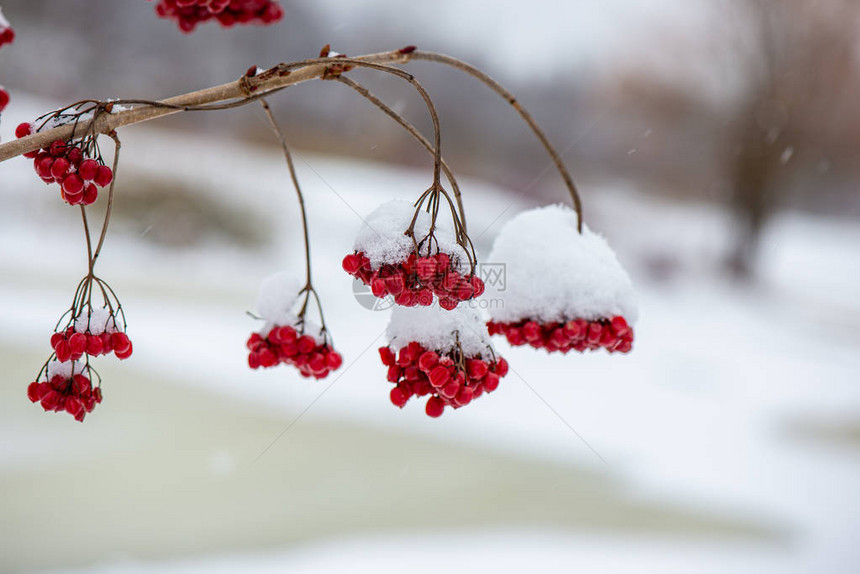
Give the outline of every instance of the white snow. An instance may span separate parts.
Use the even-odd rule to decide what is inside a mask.
[[[485,323],[478,312],[467,304],[462,304],[450,311],[442,309],[436,301],[432,306],[422,307],[408,307],[394,306],[386,333],[392,347],[398,350],[414,340],[426,348],[443,353],[451,351],[455,346],[457,334],[463,352],[466,356],[492,357],[494,351]]]
[[[268,322],[277,325],[295,325],[296,317],[294,307],[303,283],[297,276],[288,271],[282,271],[265,278],[261,283],[255,310],[259,316]]]
[[[49,381],[54,377],[58,375],[68,379],[73,374],[80,374],[85,370],[86,364],[79,361],[74,361],[60,362],[56,360],[48,362],[47,371],[47,380]]]
[[[374,270],[385,264],[395,264],[404,260],[414,251],[414,243],[405,233],[409,226],[415,213],[415,208],[412,203],[402,200],[391,200],[381,205],[366,217],[354,243],[354,249],[365,254],[368,258]],[[438,244],[438,250],[447,253],[458,261],[458,271],[465,272],[469,268],[468,259],[464,250],[457,244],[450,218],[450,212],[446,205],[439,209],[434,236]],[[415,238],[419,243],[429,231],[432,217],[422,209],[419,213],[414,229]],[[422,255],[426,254],[427,242],[419,249]],[[434,242],[431,253],[436,253],[436,243]]]
[[[265,337],[274,328],[280,326],[292,326],[299,330],[299,305],[304,302],[305,295],[299,293],[305,283],[290,271],[281,271],[267,277],[261,282],[256,307],[257,315],[266,321],[265,325],[258,332]],[[308,319],[307,315],[313,316],[316,311],[315,302],[311,296],[305,318],[303,333],[309,335],[315,339],[318,344],[322,342],[321,326],[318,322]]]
[[[107,307],[93,309],[87,306],[87,311],[81,314],[75,321],[74,328],[76,332],[83,333],[90,333],[96,335],[101,335],[106,330],[113,333],[116,329],[115,321]]]
[[[511,322],[532,318],[544,323],[580,318],[591,320],[622,315],[632,324],[638,316],[636,299],[630,279],[604,238],[584,226],[581,235],[577,230],[577,217],[574,211],[564,205],[552,205],[523,212],[512,219],[500,230],[488,259],[488,263],[505,265],[506,280],[504,290],[489,285],[483,298],[498,298],[502,303],[488,307],[494,321]]]
[[[0,7],[0,32],[3,32],[10,27],[10,23],[8,21],[4,16],[2,11],[2,7]]]

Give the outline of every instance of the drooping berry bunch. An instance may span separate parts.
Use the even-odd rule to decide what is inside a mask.
[[[15,35],[14,31],[8,21],[4,17],[1,8],[0,10],[0,47],[6,44],[10,44],[14,41]]]
[[[502,334],[512,346],[528,345],[538,349],[545,349],[549,352],[568,353],[571,349],[581,352],[603,348],[610,352],[628,353],[632,348],[633,338],[633,330],[622,316],[617,316],[610,319],[603,319],[591,321],[579,319],[562,322],[541,323],[533,320],[524,320],[514,323],[506,323],[488,322],[487,327],[491,335]]]
[[[286,364],[295,366],[303,377],[321,379],[326,377],[341,366],[343,361],[341,355],[329,346],[327,342],[318,340],[309,335],[300,333],[293,326],[286,325],[273,327],[265,336],[260,333],[252,333],[246,344],[249,351],[248,363],[252,369],[273,367],[279,364]]]
[[[267,321],[263,330],[252,333],[245,344],[249,352],[248,363],[252,369],[269,368],[282,364],[291,365],[297,368],[304,378],[323,379],[342,365],[343,358],[333,347],[325,325],[317,326],[305,320],[311,295],[318,301],[313,287],[299,287],[300,281],[290,273],[280,272],[265,279],[261,285],[256,307],[259,317]],[[293,312],[301,295],[305,297],[298,311]],[[319,333],[315,337],[310,333]]]
[[[504,287],[491,294],[502,303],[489,308],[491,320],[488,324],[489,334],[505,336],[509,343],[516,346],[527,345],[550,352],[586,351],[604,348],[611,352],[627,353],[631,350],[634,336],[631,325],[638,311],[631,282],[605,239],[584,225],[579,230],[577,214],[566,206],[554,205],[523,212],[506,223],[495,240],[489,260],[506,264]]]
[[[45,411],[66,412],[70,414],[78,421],[82,422],[87,414],[93,411],[95,405],[102,402],[102,393],[99,385],[93,387],[91,369],[86,365],[82,367],[77,363],[69,363],[59,368],[53,368],[56,362],[50,364],[46,370],[45,380],[40,382],[41,374],[36,381],[30,383],[27,390],[28,398],[34,403],[39,402]]]
[[[192,32],[198,24],[215,19],[224,27],[230,27],[236,24],[255,24],[268,25],[281,20],[284,14],[282,7],[276,2],[272,0],[160,0],[156,6],[156,12],[159,17],[176,21],[180,29],[186,33]]]
[[[71,308],[63,315],[49,341],[53,352],[28,390],[28,395],[33,402],[41,401],[46,411],[67,411],[81,422],[86,413],[91,412],[95,404],[101,402],[101,390],[91,388],[92,373],[96,373],[90,362],[93,357],[114,353],[118,359],[129,358],[134,350],[126,331],[125,315],[115,293],[104,281],[90,273],[78,285]],[[93,307],[93,296],[101,296],[101,306]]]
[[[56,183],[60,186],[62,199],[70,205],[90,205],[98,199],[98,188],[109,186],[113,178],[112,168],[106,166],[98,151],[93,138],[84,138],[79,140],[66,142],[58,140],[42,150],[25,154],[33,159],[34,168],[38,176],[47,184]],[[21,138],[33,133],[33,125],[25,122],[16,127],[16,137]]]
[[[436,296],[444,309],[454,309],[460,302],[480,296],[485,288],[483,281],[475,274],[475,258],[468,238],[446,226],[438,225],[432,214],[421,211],[421,206],[395,199],[380,206],[368,215],[354,242],[354,252],[343,257],[342,267],[348,273],[370,287],[374,295],[380,298],[392,295],[396,304],[406,307],[430,306]]]
[[[400,263],[392,264],[383,264],[374,271],[368,257],[362,251],[347,255],[343,260],[342,265],[345,271],[369,286],[376,297],[383,298],[388,295],[393,296],[395,303],[406,307],[431,305],[435,294],[444,309],[453,309],[461,302],[480,296],[484,291],[484,283],[476,274],[464,275],[460,273],[459,266],[449,254],[440,252],[433,255],[418,257],[413,253]]]
[[[403,407],[412,396],[430,396],[425,407],[428,416],[439,417],[446,407],[458,408],[466,405],[483,394],[494,391],[508,371],[507,362],[494,351],[490,338],[478,312],[466,305],[448,311],[436,304],[430,307],[394,307],[386,333],[390,341],[389,345],[379,348],[381,361],[388,369],[387,380],[396,385],[390,392],[390,400],[395,406]]]
[[[456,409],[468,404],[482,395],[497,389],[500,379],[508,373],[508,365],[504,358],[486,359],[479,356],[468,358],[456,352],[440,353],[426,348],[414,340],[396,352],[387,346],[379,348],[380,357],[383,364],[388,367],[388,381],[397,385],[390,391],[390,400],[396,406],[401,408],[414,396],[421,397],[430,395],[425,407],[426,414],[431,417],[440,417],[447,405]]]

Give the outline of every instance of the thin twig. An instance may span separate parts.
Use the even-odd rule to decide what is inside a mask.
[[[425,138],[411,123],[374,95],[363,85],[345,76],[339,76],[337,80],[353,89],[393,119],[399,124],[420,143],[429,153],[434,154],[434,148],[430,141]],[[466,217],[462,199],[462,195],[458,184],[451,170],[443,158],[441,160],[442,169],[451,185],[457,201],[460,217],[464,230],[466,229]]]
[[[411,54],[412,59],[435,62],[449,65],[474,77],[486,85],[510,104],[528,125],[539,140],[553,161],[570,193],[578,218],[578,230],[582,233],[583,217],[583,212],[581,200],[579,194],[571,176],[558,153],[545,134],[528,111],[518,102],[515,96],[490,76],[472,65],[447,55],[432,52],[416,51]]]
[[[321,303],[318,295],[312,283],[312,272],[308,221],[306,207],[289,146],[285,136],[278,123],[266,99],[261,98],[259,101],[265,112],[270,126],[280,143],[298,200],[302,222],[305,252],[306,272],[306,280],[301,292],[305,294],[305,299],[298,315],[301,323],[302,332],[304,332],[304,320],[310,296],[314,296],[320,316],[321,327],[326,343],[329,341]]]
[[[92,272],[96,262],[104,243],[112,212],[115,185],[117,180],[117,174],[119,162],[119,158],[121,149],[121,143],[115,131],[109,134],[114,141],[115,145],[115,149],[112,167],[112,172],[113,176],[109,186],[108,197],[108,201],[104,220],[99,240],[96,248],[91,258],[90,271]]]

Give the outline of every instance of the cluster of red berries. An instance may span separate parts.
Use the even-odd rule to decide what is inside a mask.
[[[490,321],[487,325],[490,335],[503,334],[512,346],[529,345],[538,349],[542,348],[550,352],[560,351],[565,354],[572,349],[580,352],[604,348],[611,352],[627,353],[632,349],[633,331],[622,316],[616,316],[611,319],[604,319],[589,321],[582,319],[571,320],[563,323],[559,322],[542,323],[532,320],[524,320],[514,323],[498,323]]]
[[[284,14],[282,7],[276,2],[272,0],[160,0],[156,7],[156,12],[159,17],[175,20],[182,31],[186,33],[191,33],[198,24],[215,18],[223,27],[230,27],[236,24],[248,24],[252,23],[267,25],[281,20]]]
[[[98,194],[98,187],[107,187],[113,179],[113,173],[110,167],[106,166],[99,160],[86,157],[80,145],[57,140],[48,147],[36,152],[30,152],[24,155],[33,159],[35,172],[47,184],[56,183],[60,186],[62,199],[70,205],[89,205],[96,201]],[[25,122],[17,127],[15,135],[19,138],[32,134],[32,125]]]
[[[398,305],[409,307],[418,305],[427,306],[432,304],[434,295],[438,296],[440,305],[443,309],[452,310],[461,302],[481,295],[485,288],[484,282],[476,275],[464,276],[457,269],[454,259],[446,253],[441,252],[430,256],[418,257],[413,253],[405,260],[396,264],[384,264],[374,271],[367,256],[361,252],[346,255],[341,264],[347,273],[357,278],[370,287],[375,296],[381,298],[391,294]]]
[[[1,114],[8,104],[10,100],[9,93],[5,90],[3,86],[0,86],[0,112]]]
[[[273,367],[281,363],[295,366],[303,377],[324,378],[341,366],[343,361],[341,355],[328,346],[327,342],[319,343],[311,336],[299,334],[293,326],[275,326],[265,337],[258,333],[252,333],[246,344],[249,351],[248,363],[252,369]]]
[[[420,396],[431,395],[426,404],[425,409],[427,415],[434,418],[441,416],[446,406],[458,408],[466,405],[486,392],[492,392],[498,387],[500,379],[508,373],[508,365],[504,358],[498,357],[497,361],[490,361],[476,357],[457,360],[450,354],[441,354],[429,349],[414,341],[401,348],[398,355],[388,346],[378,348],[382,363],[388,367],[388,381],[397,385],[390,391],[390,400],[396,406],[402,408],[412,396]]]
[[[92,411],[97,403],[101,403],[102,397],[100,387],[93,388],[90,378],[80,373],[68,376],[54,375],[48,382],[32,382],[28,387],[28,398],[34,403],[39,401],[45,411],[66,412],[73,415],[75,419],[82,422],[86,414]]]
[[[64,332],[54,333],[51,338],[51,345],[59,362],[78,361],[84,354],[91,356],[107,355],[113,352],[118,359],[125,359],[131,356],[133,348],[130,338],[123,332],[110,332],[106,331],[100,334],[95,334],[87,332],[77,332],[71,325]]]

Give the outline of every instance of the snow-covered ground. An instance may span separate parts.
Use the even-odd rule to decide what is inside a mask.
[[[603,528],[556,529],[543,523],[458,530],[404,530],[319,539],[299,549],[257,551],[220,545],[201,555],[172,560],[104,557],[84,572],[342,572],[521,571],[527,568],[619,572],[852,572],[860,561],[856,540],[860,530],[860,443],[832,441],[803,434],[797,427],[860,427],[860,224],[796,215],[778,217],[765,238],[762,282],[752,288],[731,284],[704,270],[697,258],[721,252],[728,234],[724,216],[712,208],[663,206],[626,185],[584,190],[593,229],[607,233],[638,287],[641,308],[633,354],[553,356],[496,343],[513,368],[496,393],[433,421],[414,403],[399,411],[387,403],[389,385],[375,349],[383,343],[388,313],[369,311],[354,301],[350,279],[339,267],[365,214],[390,197],[413,199],[430,184],[430,171],[411,171],[301,154],[297,161],[309,208],[316,280],[344,367],[324,382],[308,383],[290,371],[248,372],[243,340],[258,325],[243,312],[253,306],[259,281],[276,270],[302,266],[301,238],[294,197],[278,152],[135,128],[126,132],[118,190],[122,202],[122,182],[152,174],[186,184],[228,209],[238,208],[272,229],[270,244],[250,251],[212,241],[183,250],[154,246],[131,224],[109,238],[97,270],[117,291],[127,311],[136,354],[127,367],[281,415],[285,429],[303,411],[302,421],[341,420],[395,434],[427,436],[523,460],[582,469],[623,486],[626,496],[652,504],[666,504],[766,533],[746,539],[639,533]],[[27,160],[0,163],[0,337],[3,347],[46,353],[47,336],[85,269],[77,211],[60,205],[55,193],[37,181]],[[470,227],[484,255],[500,225],[529,204],[523,197],[473,181],[462,181]],[[0,476],[40,465],[39,452],[55,456],[36,435],[0,421]],[[642,257],[657,254],[673,259],[679,269],[670,282],[649,282]],[[246,454],[248,458],[285,456],[275,435]],[[85,422],[89,437],[97,436],[100,413],[115,408],[107,398]],[[20,400],[4,412],[35,409],[24,397],[26,381],[4,380],[4,386],[20,385]],[[6,140],[18,119],[9,114],[0,131]],[[106,396],[122,380],[106,380]],[[0,525],[11,532],[17,525],[0,517]]]

